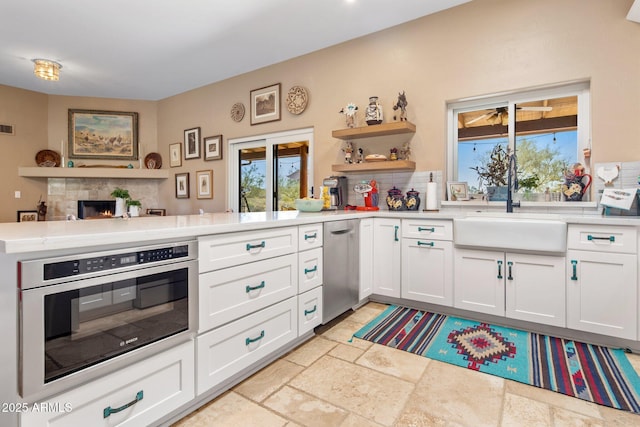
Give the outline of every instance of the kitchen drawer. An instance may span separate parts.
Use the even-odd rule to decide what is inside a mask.
[[[600,225],[581,225],[569,224],[568,229],[568,238],[567,243],[568,249],[572,249],[604,252],[637,254],[637,229],[634,227],[616,226]]]
[[[276,228],[257,231],[224,234],[220,235],[207,236],[199,238],[199,272],[201,273],[248,263],[297,252],[298,242],[298,227],[287,227],[285,228]]]
[[[38,412],[31,410],[21,415],[21,427],[38,426],[62,427],[111,426],[138,426],[149,425],[195,398],[194,341],[190,341],[132,365],[105,377],[76,388],[45,401],[37,401],[39,408],[49,408]],[[114,412],[131,402],[137,402],[119,412]]]
[[[298,253],[299,269],[298,292],[301,293],[317,287],[323,283],[323,248],[321,247],[316,249],[300,252]]]
[[[298,227],[298,234],[299,238],[298,249],[302,251],[315,248],[322,247],[323,243],[323,224],[321,223],[302,225]]]
[[[202,335],[197,338],[197,393],[201,394],[272,353],[296,338],[298,322],[297,297],[291,298]]]
[[[310,331],[321,324],[322,318],[322,287],[320,286],[299,295],[298,298],[298,316],[299,320],[298,325],[298,335],[301,336]]]
[[[229,268],[201,274],[199,278],[199,332],[203,332],[296,295],[298,291],[297,283],[298,277],[298,258],[296,254],[287,255],[236,267]]]
[[[418,219],[402,219],[402,237],[407,238],[412,238],[438,240],[453,240],[453,224],[451,220]]]

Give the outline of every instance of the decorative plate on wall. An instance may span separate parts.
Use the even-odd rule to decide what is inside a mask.
[[[231,111],[231,117],[235,122],[239,122],[244,118],[245,112],[245,108],[243,104],[239,102],[233,105]]]
[[[145,158],[144,162],[147,169],[160,169],[162,166],[162,158],[160,154],[158,153],[153,152],[148,154]]]
[[[287,96],[286,101],[287,108],[290,113],[298,115],[302,113],[306,108],[308,101],[308,92],[304,87],[300,86],[293,86],[288,92]]]

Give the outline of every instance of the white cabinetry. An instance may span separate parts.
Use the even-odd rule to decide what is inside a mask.
[[[634,340],[637,340],[638,326],[637,311],[638,307],[637,250],[637,232],[636,227],[569,225],[568,232],[567,273],[567,324],[569,328]]]
[[[400,290],[401,280],[401,223],[400,219],[381,218],[374,218],[373,227],[373,293],[380,295],[399,298],[401,294]]]
[[[454,305],[458,308],[503,316],[561,327],[565,327],[565,314],[564,257],[555,256],[524,254],[496,251],[489,251],[458,248],[455,252]]]
[[[453,260],[452,221],[442,220],[410,220],[404,219],[402,223],[402,251],[401,296],[406,299],[449,306],[453,306]]]
[[[374,236],[373,227],[374,222],[373,218],[365,218],[360,220],[359,239],[360,237],[359,254],[359,271],[360,275],[359,298],[361,301],[369,297],[373,292],[373,240]]]
[[[322,290],[324,265],[323,260],[323,223],[316,223],[299,227],[298,233],[299,237],[298,270],[298,336],[302,336],[321,324],[323,316],[323,303]]]
[[[138,426],[149,425],[183,405],[187,403],[195,397],[194,371],[194,342],[190,341],[176,347],[125,368],[115,373],[89,383],[57,396],[47,401],[36,403],[44,410],[36,412],[32,410],[21,415],[21,427],[61,427]],[[59,407],[59,411],[50,409]]]

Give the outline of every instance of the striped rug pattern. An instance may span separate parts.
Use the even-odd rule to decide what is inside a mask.
[[[456,365],[506,378],[614,408],[640,414],[640,378],[634,370],[622,350],[609,348],[522,331],[404,307],[390,306],[375,319],[356,333],[355,337]]]

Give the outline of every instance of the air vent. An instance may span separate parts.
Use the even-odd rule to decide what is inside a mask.
[[[0,135],[14,135],[14,127],[13,125],[5,124],[0,124]]]

